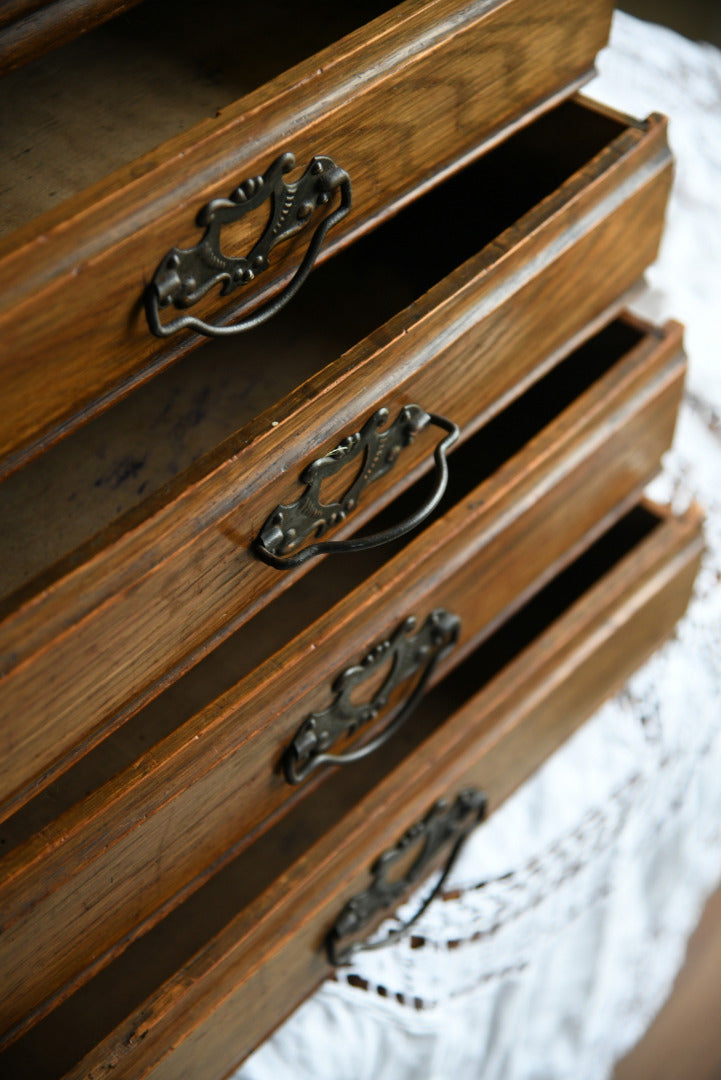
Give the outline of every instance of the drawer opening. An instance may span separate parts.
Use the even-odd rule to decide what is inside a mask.
[[[217,0],[200,8],[194,0],[175,0],[169,13],[166,0],[145,0],[141,5],[7,76],[0,85],[0,150],[4,166],[0,236],[9,232],[194,125],[217,115],[221,109],[395,6],[388,0],[362,0],[357,4],[314,3],[311,16],[301,18],[298,6],[289,0],[277,0],[272,4],[244,5],[241,14],[234,0]]]
[[[451,674],[426,695],[419,707],[417,719],[424,732],[432,730],[439,723],[435,717],[456,711],[506,664],[539,636],[593,585],[607,574],[631,551],[649,537],[662,521],[647,506],[641,505],[634,508],[546,586],[465,659]],[[398,741],[416,744],[410,732],[402,729]]]
[[[243,909],[270,887],[279,874],[296,861],[441,724],[483,686],[490,684],[506,665],[537,640],[580,599],[647,539],[664,519],[642,505],[631,511],[531,600],[427,696],[411,726],[388,745],[378,760],[371,758],[362,769],[340,770],[252,846],[223,868],[163,920],[0,1055],[0,1069],[8,1076],[48,1080],[62,1075],[163,982],[175,974]]]
[[[449,506],[458,502],[520,452],[544,429],[553,423],[584,394],[619,365],[644,338],[643,331],[631,322],[620,318],[612,321],[584,343],[449,455],[449,482],[444,498],[434,513],[413,536],[428,528],[446,512]],[[398,496],[391,505],[383,509],[359,535],[386,528],[407,514],[422,501],[429,482],[425,476]],[[410,541],[405,537],[398,545],[398,549]]]
[[[442,515],[506,463],[625,358],[647,336],[636,323],[617,318],[582,345],[453,452],[449,458],[449,490],[436,512],[421,528],[390,545],[353,556],[326,559],[305,574],[149,704],[100,743],[0,826],[0,851],[6,854],[112,777],[189,720],[209,702],[220,697],[364,581]],[[375,532],[402,518],[424,499],[429,481],[424,476],[370,522],[368,529]]]
[[[302,384],[415,300],[547,196],[625,130],[620,122],[572,100],[545,115],[314,271],[296,299],[267,324],[243,336],[242,341],[212,341],[176,363],[0,484],[0,519],[14,524],[0,536],[0,600],[42,575],[43,588],[171,501],[185,488],[241,450],[254,432],[268,428],[282,399],[295,391],[306,397]],[[56,523],[52,531],[37,529],[36,507]]]

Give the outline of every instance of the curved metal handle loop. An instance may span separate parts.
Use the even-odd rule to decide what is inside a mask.
[[[336,951],[336,939],[329,939],[329,951],[331,962],[336,966],[347,966],[358,952],[373,951],[390,946],[405,936],[420,919],[440,893],[457,860],[463,846],[474,826],[470,825],[458,838],[453,845],[437,883],[412,916],[397,927],[390,930],[385,937],[376,941],[364,941],[348,947],[344,950]]]
[[[283,768],[287,781],[297,785],[321,765],[347,765],[363,759],[384,745],[405,723],[414,712],[436,667],[457,643],[460,635],[461,619],[440,607],[431,613],[415,636],[410,636],[416,625],[416,619],[410,616],[397,628],[391,638],[375,646],[359,663],[345,669],[334,682],[336,698],[326,710],[309,714],[283,755]],[[423,664],[423,670],[411,693],[391,722],[374,738],[360,746],[338,754],[326,752],[333,743],[375,719],[387,704],[395,688],[418,671]],[[370,702],[355,704],[353,694],[363,681],[374,676],[390,660],[390,671]]]
[[[408,830],[395,847],[388,850],[377,860],[372,869],[374,880],[370,888],[350,900],[326,937],[326,948],[330,962],[335,966],[348,966],[358,952],[385,948],[402,938],[418,921],[441,891],[456,862],[466,840],[474,828],[485,817],[487,802],[485,793],[470,787],[461,793],[449,809],[444,799],[438,801],[424,820]],[[381,912],[397,904],[408,889],[418,881],[439,850],[451,841],[452,846],[438,881],[412,916],[379,940],[348,943],[347,938],[358,933]],[[410,846],[420,840],[422,844],[421,852],[405,875],[399,881],[389,881],[387,875],[395,863],[404,856]]]
[[[284,513],[293,510],[307,500],[302,500],[290,507],[281,505],[269,518],[255,542],[254,549],[259,558],[277,569],[290,569],[300,566],[309,559],[322,554],[335,554],[365,551],[394,541],[407,534],[425,520],[436,508],[444,495],[448,482],[447,452],[459,437],[460,429],[453,421],[437,414],[425,413],[417,406],[407,406],[403,412],[417,411],[421,418],[415,420],[415,431],[429,423],[439,427],[449,433],[434,449],[435,475],[433,489],[423,504],[403,521],[378,533],[363,537],[354,537],[347,540],[319,541],[309,545],[294,555],[277,555],[270,546],[280,547],[287,539],[283,531]],[[345,512],[340,512],[322,525],[333,524],[345,516]],[[355,498],[346,501],[346,505],[350,510],[355,505]],[[387,416],[387,410],[381,410],[372,418],[373,422],[382,414]],[[314,466],[322,464],[326,459],[321,459]],[[317,514],[313,524],[317,528]],[[379,472],[372,479],[383,473]]]
[[[286,184],[281,177],[295,165],[294,154],[286,153],[277,158],[264,175],[247,179],[226,199],[215,199],[202,208],[197,223],[206,228],[203,238],[193,249],[173,248],[162,260],[144,294],[145,309],[150,330],[158,337],[167,337],[183,329],[191,329],[210,337],[226,337],[236,335],[260,325],[275,315],[294,297],[309,275],[328,231],[346,216],[353,203],[350,177],[327,156],[315,156],[302,176],[295,184]],[[318,224],[302,260],[289,284],[277,295],[246,316],[229,325],[208,322],[191,315],[182,315],[163,324],[159,309],[173,303],[177,309],[189,307],[217,284],[222,284],[221,295],[226,296],[236,288],[251,281],[268,266],[268,254],[275,245],[304,228],[317,208],[328,203],[336,191],[340,191],[340,205]],[[269,221],[260,239],[246,257],[228,257],[220,249],[220,237],[222,225],[237,221],[266,200],[271,199],[272,209]]]

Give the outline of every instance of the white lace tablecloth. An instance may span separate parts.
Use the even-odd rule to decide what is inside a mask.
[[[638,310],[659,322],[672,315],[686,323],[690,370],[675,445],[650,493],[681,508],[695,495],[707,510],[707,553],[689,612],[672,640],[470,839],[447,887],[450,897],[432,905],[415,929],[424,946],[404,944],[359,958],[357,968],[325,984],[235,1075],[235,1080],[536,1080],[600,1080],[642,1034],[668,994],[705,899],[721,878],[721,425],[721,296],[721,52],[619,13],[588,94],[636,116],[659,110],[671,116],[670,141],[678,162],[664,245]]]

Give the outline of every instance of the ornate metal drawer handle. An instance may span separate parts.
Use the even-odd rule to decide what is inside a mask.
[[[359,663],[344,670],[332,684],[336,698],[326,710],[309,714],[284,753],[283,764],[286,780],[296,785],[322,764],[346,764],[360,760],[378,749],[404,724],[414,711],[436,666],[458,641],[461,619],[443,609],[437,609],[430,614],[422,627],[414,636],[410,636],[416,625],[416,619],[411,616],[401,624],[390,638],[375,646]],[[388,703],[391,695],[399,684],[417,672],[424,665],[424,669],[411,694],[393,720],[373,739],[357,749],[352,748],[338,755],[327,752],[341,737],[354,734],[359,728],[374,719]],[[376,674],[381,667],[390,661],[391,665],[385,680],[370,701],[354,704],[352,696],[358,686]]]
[[[336,966],[349,964],[357,952],[384,947],[396,941],[414,925],[439,893],[455,862],[465,840],[472,830],[485,816],[487,800],[483,793],[473,788],[462,791],[450,807],[445,800],[439,800],[423,820],[409,829],[397,844],[379,857],[371,868],[374,883],[366,890],[358,894],[348,902],[328,934],[326,944],[330,962]],[[419,881],[438,852],[448,844],[452,845],[441,876],[430,894],[411,918],[379,941],[354,941],[380,913],[389,911],[397,905],[410,888]],[[413,845],[420,845],[419,853],[406,873],[400,878],[390,878],[396,864],[407,856]]]
[[[296,165],[293,153],[285,153],[274,161],[264,175],[245,179],[228,198],[216,198],[202,207],[196,223],[206,231],[196,247],[187,249],[173,248],[163,258],[145,292],[146,313],[150,329],[156,336],[167,337],[181,329],[190,328],[208,336],[230,336],[255,327],[270,318],[294,296],[308,276],[327,232],[345,216],[351,208],[352,196],[350,177],[327,156],[315,156],[297,183],[286,183],[282,177]],[[268,255],[276,244],[296,234],[309,223],[316,209],[329,203],[336,191],[340,191],[340,205],[319,222],[294,277],[281,293],[238,322],[226,326],[206,322],[190,315],[184,315],[162,324],[159,310],[172,304],[179,309],[189,308],[217,284],[221,284],[221,295],[226,296],[240,286],[247,284],[268,267]],[[238,221],[267,199],[271,200],[270,218],[264,232],[246,257],[232,257],[222,254],[220,243],[222,226]]]
[[[417,404],[403,407],[392,425],[384,433],[377,430],[388,417],[388,409],[381,408],[367,421],[361,431],[348,437],[329,453],[311,463],[300,476],[301,482],[307,485],[305,492],[294,504],[280,504],[266,520],[255,542],[254,550],[261,559],[277,569],[287,569],[299,566],[310,558],[320,554],[362,551],[390,542],[408,533],[432,513],[444,494],[448,480],[446,453],[459,436],[459,428],[455,423],[441,416],[424,412]],[[411,443],[416,433],[430,424],[436,425],[449,433],[434,450],[436,470],[434,488],[424,504],[402,522],[377,534],[340,541],[316,541],[295,554],[288,554],[310,535],[321,536],[330,527],[341,521],[356,507],[359,495],[368,484],[386,474],[396,461],[402,449]],[[333,475],[361,453],[365,455],[364,467],[342,497],[329,505],[320,502],[320,488],[323,480]]]

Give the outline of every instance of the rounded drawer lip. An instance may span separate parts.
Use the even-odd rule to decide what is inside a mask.
[[[637,499],[670,441],[684,373],[678,325],[639,333],[638,342],[524,446],[455,504],[360,585],[233,686],[41,832],[4,857],[0,866],[0,905],[6,917],[1,947],[25,952],[21,941],[29,932],[37,945],[48,902],[57,913],[53,922],[53,964],[66,964],[67,952],[114,950],[134,930],[123,904],[131,900],[137,921],[152,919],[154,910],[179,902],[185,888],[230,849],[237,851],[282,813],[288,813],[325,775],[295,789],[284,782],[279,766],[281,756],[305,715],[327,704],[336,677],[394,630],[401,617],[415,615],[420,623],[432,609],[445,608],[460,621],[459,644],[442,655],[429,680],[432,686]],[[84,885],[108,874],[115,876],[113,904],[99,920],[97,906],[90,905],[91,925],[83,905]],[[140,886],[146,851],[157,851],[164,861],[174,858],[151,890]],[[227,791],[242,793],[242,803],[230,806]],[[384,716],[368,725],[372,737],[386,721]],[[576,369],[586,366],[586,354],[580,350]],[[477,454],[473,441],[467,445],[471,462]],[[23,974],[24,994],[35,992]]]
[[[575,90],[592,72],[593,58],[607,39],[612,4],[599,0],[581,13],[576,0],[554,0],[552,18],[541,18],[530,0],[478,4],[469,0],[430,0],[400,5],[225,109],[219,118],[203,123],[16,233],[0,245],[0,327],[5,350],[0,371],[10,409],[7,422],[0,428],[0,457],[14,463],[74,426],[174,359],[173,350],[160,353],[138,304],[144,287],[166,250],[193,242],[195,213],[211,198],[226,198],[243,179],[262,174],[277,155],[291,150],[301,162],[315,154],[329,154],[352,175],[356,207],[340,227],[329,250],[346,242],[469,155],[476,155],[525,117]],[[261,303],[296,266],[300,256],[295,245],[260,282],[256,300]],[[493,58],[520,32],[526,41],[510,69]],[[389,117],[402,116],[397,154],[387,154]],[[368,117],[383,118],[380,153],[378,134]],[[79,326],[82,340],[82,364],[77,357]],[[431,132],[426,118],[437,116]]]
[[[696,507],[678,519],[663,509],[644,503],[644,511],[659,522],[557,618],[526,644],[459,707],[452,705],[442,727],[406,757],[384,766],[357,794],[348,793],[343,809],[297,844],[280,878],[270,869],[257,895],[211,930],[201,949],[179,959],[170,977],[165,971],[157,988],[66,1076],[70,1080],[111,1054],[120,1075],[151,1075],[170,1050],[173,1069],[193,1053],[193,1038],[226,1009],[245,1018],[241,1033],[231,1024],[216,1025],[212,1041],[221,1058],[217,1075],[224,1075],[268,1033],[277,1018],[263,1009],[255,991],[257,974],[285,987],[288,1012],[329,972],[322,943],[334,919],[348,899],[367,884],[372,861],[442,796],[451,798],[470,784],[488,789],[493,811],[668,634],[686,606],[702,549],[701,516]],[[261,857],[266,837],[240,859]],[[228,893],[222,870],[214,886]],[[226,1042],[220,1031],[233,1032]]]
[[[288,473],[348,432],[382,402],[393,409],[414,400],[457,420],[467,435],[491,416],[516,392],[556,361],[573,340],[634,282],[655,253],[671,170],[663,121],[654,120],[625,130],[591,164],[408,308],[270,409],[256,417],[213,456],[117,522],[5,604],[0,633],[4,700],[8,709],[19,707],[25,719],[23,731],[5,730],[10,741],[26,740],[31,756],[11,784],[22,800],[138,709],[294,579],[262,566],[248,549],[265,516],[289,491]],[[399,489],[390,476],[377,482],[375,493],[335,535],[342,536],[362,524]],[[422,471],[421,448],[409,447],[403,483],[410,483]],[[575,270],[581,260],[593,263],[596,286],[590,291]],[[52,702],[42,702],[37,688],[52,686]],[[308,422],[310,402],[321,420]],[[555,274],[564,278],[564,291],[554,287]],[[621,230],[628,242],[618,248]]]

